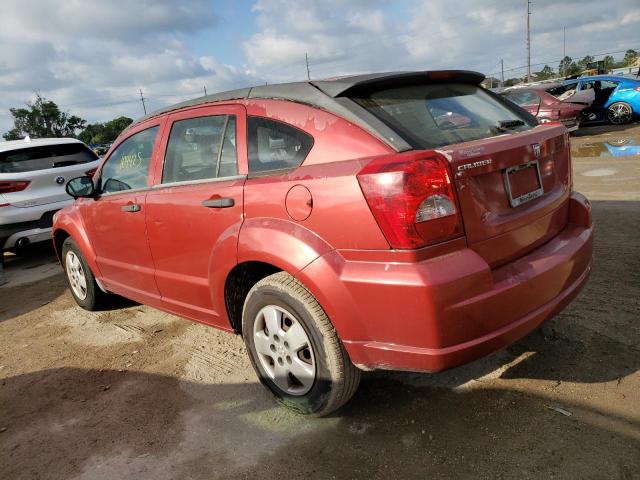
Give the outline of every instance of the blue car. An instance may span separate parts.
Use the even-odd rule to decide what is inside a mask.
[[[562,85],[566,91],[574,89],[578,92],[589,89],[593,89],[595,94],[595,100],[589,109],[583,113],[588,115],[589,120],[607,121],[613,124],[629,123],[632,119],[640,117],[640,77],[605,75],[583,77],[566,81]]]

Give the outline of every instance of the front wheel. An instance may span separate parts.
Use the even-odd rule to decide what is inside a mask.
[[[633,111],[630,105],[626,103],[622,102],[617,102],[610,105],[607,109],[607,117],[610,123],[617,125],[627,123],[631,121],[633,115]]]
[[[71,293],[78,305],[87,310],[93,311],[99,308],[105,302],[107,295],[98,286],[94,276],[87,264],[77,244],[69,237],[64,242],[62,248],[62,265],[64,269]]]
[[[280,403],[300,413],[321,416],[331,413],[347,402],[355,392],[360,380],[360,370],[353,365],[328,317],[315,298],[299,281],[285,272],[280,272],[263,279],[254,285],[247,296],[243,311],[243,336],[252,364],[262,383],[270,389]]]

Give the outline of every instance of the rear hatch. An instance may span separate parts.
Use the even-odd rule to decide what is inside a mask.
[[[443,149],[443,153],[450,160],[468,244],[492,266],[497,266],[525,254],[550,239],[562,230],[568,220],[568,201],[570,189],[568,136],[563,127],[555,124],[545,124],[528,131],[470,142]]]
[[[433,75],[411,83],[368,85],[351,98],[390,127],[416,150],[438,151],[449,160],[468,246],[480,255],[494,268],[527,253],[556,235],[567,224],[570,189],[570,156],[568,136],[563,125],[550,123],[539,126],[534,117],[510,102],[477,86],[482,77],[459,76],[454,72],[449,80],[443,75]],[[456,117],[456,122],[440,122],[443,117]]]
[[[25,141],[25,147],[0,152],[0,193],[2,197],[2,203],[24,208],[64,201],[70,199],[65,190],[66,183],[69,179],[83,175],[97,167],[99,162],[96,155],[85,145],[79,142],[30,146]]]

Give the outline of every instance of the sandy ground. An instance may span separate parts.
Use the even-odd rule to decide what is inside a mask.
[[[8,286],[0,287],[0,479],[135,479],[304,478],[332,479],[443,478],[532,479],[544,478],[640,479],[640,156],[628,148],[640,143],[640,125],[631,127],[586,129],[573,138],[575,188],[592,199],[596,228],[594,273],[578,300],[540,330],[507,349],[470,365],[437,375],[386,372],[366,374],[353,402],[329,419],[307,419],[277,407],[253,375],[240,338],[142,306],[123,301],[112,310],[91,314],[75,306],[50,252],[44,247],[26,259],[7,257]],[[614,157],[624,145],[626,156]]]

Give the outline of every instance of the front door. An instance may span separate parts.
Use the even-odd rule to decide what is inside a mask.
[[[243,188],[245,176],[239,174],[238,158],[246,159],[245,125],[246,119],[244,107],[235,105],[206,107],[170,115],[167,126],[168,140],[164,149],[164,161],[162,171],[157,172],[156,186],[147,194],[147,229],[151,252],[154,259],[156,280],[165,307],[180,315],[214,324],[219,324],[219,315],[225,305],[212,292],[211,272],[227,268],[236,261],[237,237],[243,218]]]
[[[119,144],[106,161],[99,172],[99,196],[94,200],[88,200],[82,203],[81,209],[90,241],[96,253],[96,261],[106,287],[111,291],[145,303],[157,303],[159,294],[154,277],[154,266],[146,235],[145,217],[146,213],[146,197],[149,186],[149,173],[154,151],[159,142],[160,125],[156,124],[135,133]]]

